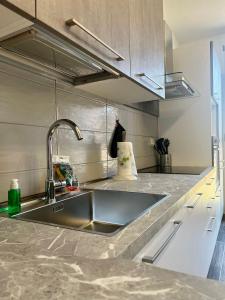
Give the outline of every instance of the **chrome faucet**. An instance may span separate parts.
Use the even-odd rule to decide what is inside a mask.
[[[47,136],[47,170],[46,191],[46,196],[49,203],[54,203],[55,201],[55,188],[56,184],[54,180],[53,161],[52,162],[53,150],[52,139],[53,135],[57,128],[61,125],[66,125],[70,127],[74,132],[78,140],[82,140],[83,138],[80,131],[79,127],[72,121],[67,119],[62,119],[55,121],[50,127]]]

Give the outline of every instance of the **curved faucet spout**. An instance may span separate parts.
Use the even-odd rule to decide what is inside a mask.
[[[55,201],[55,185],[53,171],[53,164],[52,160],[53,152],[52,138],[54,133],[59,126],[64,125],[68,126],[72,129],[76,136],[78,140],[82,140],[83,138],[79,128],[74,122],[68,119],[61,119],[56,121],[51,125],[47,134],[47,172],[46,191],[47,199],[51,202]]]
[[[70,127],[74,132],[78,140],[82,140],[83,138],[80,131],[79,127],[72,121],[68,119],[60,119],[56,121],[50,126],[47,136],[47,138],[51,137],[54,133],[57,128],[62,125],[65,125]]]

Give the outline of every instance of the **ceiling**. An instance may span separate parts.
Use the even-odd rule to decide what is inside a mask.
[[[206,38],[225,33],[225,0],[164,0],[164,17],[169,26],[175,35],[177,40],[180,44],[189,42],[200,39]]]

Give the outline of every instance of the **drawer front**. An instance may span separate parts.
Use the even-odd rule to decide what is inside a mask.
[[[170,243],[174,240],[177,233],[181,229],[186,218],[191,214],[192,214],[193,210],[190,210],[185,207],[183,207],[163,226],[160,230],[150,241],[137,255],[137,256],[133,259],[138,262],[142,261],[143,257],[155,257],[154,261],[150,263],[155,263],[163,254],[169,246]]]
[[[212,212],[211,212],[206,209],[202,213],[197,212],[191,215],[183,224],[179,231],[177,233],[173,241],[169,245],[166,251],[162,255],[158,261],[156,261],[155,265],[165,268],[198,276],[207,277],[208,271],[211,261],[217,237],[220,223],[220,219]]]
[[[222,216],[221,211],[221,204],[220,197],[216,197],[206,198],[209,193],[207,186],[201,189],[202,194],[200,193],[193,196],[185,205],[160,231],[137,256],[138,260],[152,263],[156,266],[180,272],[203,277],[207,277],[208,271],[211,261],[218,233]],[[173,220],[180,220],[182,223],[176,231],[174,225]],[[174,230],[176,234],[171,235]],[[213,195],[210,191],[210,196]]]

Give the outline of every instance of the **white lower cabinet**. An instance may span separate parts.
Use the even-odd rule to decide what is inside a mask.
[[[198,194],[188,201],[185,206],[181,208],[178,212],[151,240],[138,254],[135,258],[136,261],[141,261],[154,264],[156,266],[167,269],[203,277],[207,277],[208,272],[217,238],[223,212],[221,209],[221,200],[218,193],[209,192],[207,185],[201,189],[202,194]]]

